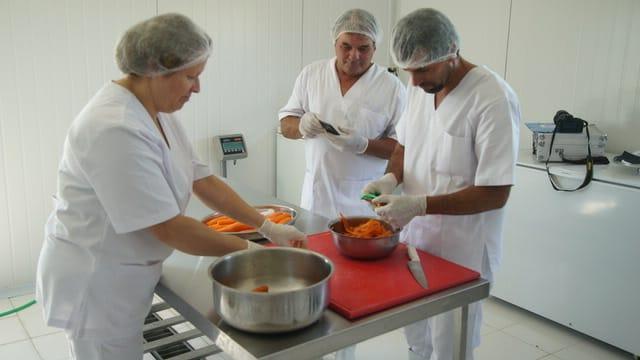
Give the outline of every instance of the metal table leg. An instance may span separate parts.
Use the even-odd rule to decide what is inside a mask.
[[[468,327],[468,305],[464,305],[454,311],[454,360],[465,360],[466,356]]]

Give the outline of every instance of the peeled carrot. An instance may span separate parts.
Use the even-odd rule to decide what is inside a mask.
[[[289,222],[292,218],[290,214],[282,212],[278,212],[280,213],[275,213],[267,217],[270,221],[280,224]]]
[[[222,232],[237,232],[251,230],[255,230],[255,228],[237,221],[234,219],[225,215],[222,215],[209,220],[205,222],[207,226],[217,231]],[[282,224],[290,222],[292,218],[291,214],[284,212],[275,212],[266,216],[268,220],[275,223]]]
[[[364,223],[360,224],[356,226],[351,226],[345,223],[347,222],[343,218],[343,224],[345,228],[345,234],[353,237],[362,238],[374,238],[384,236],[389,236],[393,233],[385,227],[383,223],[375,219],[371,219]]]
[[[217,231],[222,232],[236,232],[250,230],[254,229],[254,228],[248,225],[238,222],[236,222],[231,224],[222,226],[221,228],[217,229]]]

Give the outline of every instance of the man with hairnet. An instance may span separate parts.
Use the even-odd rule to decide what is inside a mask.
[[[364,185],[382,175],[388,159],[396,145],[395,128],[404,106],[406,92],[402,83],[385,68],[371,62],[377,45],[381,43],[382,31],[374,16],[365,10],[353,9],[347,11],[336,20],[332,30],[332,37],[336,56],[330,59],[315,62],[305,67],[299,75],[288,103],[278,112],[283,135],[289,139],[305,139],[306,169],[301,198],[301,207],[328,218],[335,218],[341,212],[348,216],[374,214],[366,202],[360,200],[360,191]],[[324,129],[323,122],[330,125],[337,131],[333,134]]]
[[[484,66],[477,66],[461,57],[459,37],[453,25],[445,15],[433,9],[420,9],[409,14],[400,20],[393,30],[391,50],[395,63],[410,74],[411,78],[406,110],[397,128],[398,142],[385,175],[363,188],[364,193],[378,192],[382,195],[374,199],[377,214],[397,227],[404,227],[401,240],[418,248],[480,272],[482,277],[492,281],[501,256],[501,243],[504,208],[513,184],[518,145],[520,113],[519,103],[515,93],[501,77]],[[406,326],[405,332],[410,349],[410,359],[450,360],[453,356],[453,313],[449,312]],[[467,359],[473,359],[473,349],[479,345],[479,332],[481,324],[481,307],[479,302],[469,306],[469,341],[465,350]],[[390,194],[399,183],[403,184],[403,195]]]

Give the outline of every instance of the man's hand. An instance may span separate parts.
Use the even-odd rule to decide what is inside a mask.
[[[300,119],[299,126],[299,132],[306,138],[313,138],[320,134],[325,133],[325,130],[320,123],[320,120],[318,114],[310,112],[306,112]]]
[[[397,181],[395,175],[392,173],[388,173],[380,178],[367,184],[362,190],[362,194],[379,194],[377,195],[391,194],[397,186]]]
[[[345,128],[339,127],[338,129],[341,135],[335,135],[327,133],[325,136],[332,145],[339,150],[343,152],[350,152],[358,154],[364,153],[368,145],[368,139],[358,134],[352,129]]]
[[[416,216],[421,216],[426,214],[427,204],[426,195],[381,195],[373,200],[373,204],[377,206],[375,209],[376,214],[396,228],[401,228],[411,221]]]
[[[265,220],[258,230],[259,233],[272,242],[280,246],[285,246],[301,248],[306,248],[307,238],[305,234],[301,232],[293,226],[289,225],[277,224],[265,219]]]

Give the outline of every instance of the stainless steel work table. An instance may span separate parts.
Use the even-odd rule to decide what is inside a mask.
[[[226,353],[235,359],[312,359],[348,346],[388,332],[408,324],[457,308],[456,314],[458,345],[456,359],[464,359],[468,304],[489,297],[489,282],[483,279],[479,279],[388,310],[353,321],[349,321],[328,308],[318,322],[304,329],[282,334],[252,334],[237,330],[224,323],[213,310],[212,286],[207,273],[208,266],[217,258],[192,256],[176,251],[164,263],[162,277],[156,289],[156,293]],[[236,183],[229,183],[247,202],[255,205],[264,204],[281,204],[295,208],[298,212],[298,217],[295,223],[296,227],[308,234],[326,231],[328,220],[271,197],[260,194]],[[199,219],[212,212],[196,198],[192,198],[186,214]]]

